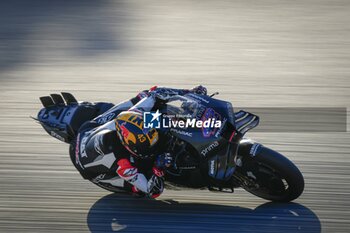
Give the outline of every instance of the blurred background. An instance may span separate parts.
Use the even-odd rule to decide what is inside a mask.
[[[297,232],[348,232],[350,216],[349,154],[350,136],[346,129],[333,132],[252,132],[247,135],[283,153],[299,166],[305,177],[306,186],[304,194],[291,205],[274,205],[262,208],[263,212],[256,211],[265,201],[238,189],[235,194],[220,194],[207,191],[166,191],[159,202],[151,202],[107,196],[109,193],[81,179],[69,160],[67,146],[48,136],[29,116],[35,116],[41,106],[37,97],[62,91],[72,92],[79,100],[118,102],[154,85],[187,88],[200,84],[206,86],[210,93],[220,91],[219,98],[231,101],[234,106],[254,108],[348,108],[350,91],[350,26],[349,21],[350,1],[300,0],[295,1],[273,0],[250,1],[236,0],[199,1],[191,0],[147,1],[39,0],[5,0],[0,2],[0,211],[0,232],[62,232],[96,232],[121,231],[184,232],[226,231],[255,232],[259,229],[263,232]],[[152,215],[160,222],[152,222]]]

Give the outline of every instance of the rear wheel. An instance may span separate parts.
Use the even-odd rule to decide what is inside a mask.
[[[257,150],[255,155],[251,155],[248,153],[252,150],[240,150],[246,152],[242,155],[242,167],[238,167],[235,178],[238,179],[242,187],[247,191],[257,196],[268,200],[284,202],[292,201],[300,196],[304,189],[304,179],[298,168],[289,160],[281,154],[268,148],[259,145],[259,149]],[[250,144],[250,149],[253,144]]]

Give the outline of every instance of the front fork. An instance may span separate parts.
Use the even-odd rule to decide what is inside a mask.
[[[244,138],[240,139],[236,138],[235,142],[230,142],[231,152],[231,159],[232,157],[231,165],[234,168],[230,177],[222,182],[214,181],[208,187],[209,191],[232,192],[234,188],[243,187],[241,186],[256,188],[256,183],[254,182],[255,178],[253,172],[246,172],[243,168],[245,164],[246,158],[253,158],[258,152],[261,146],[261,145],[257,143],[252,140]]]
[[[254,158],[260,151],[262,147],[262,145],[252,140],[247,138],[242,138],[244,139],[240,140],[239,145],[235,159],[235,161],[237,168],[235,172],[232,177],[233,181],[236,185],[237,186],[243,186],[253,188],[257,188],[257,183],[255,182],[256,178],[254,175],[254,172],[250,171],[251,170],[246,168],[248,167],[247,161],[254,159]],[[254,168],[250,168],[253,170],[254,170]]]

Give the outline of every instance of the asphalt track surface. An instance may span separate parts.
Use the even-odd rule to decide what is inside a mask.
[[[350,83],[350,27],[349,20],[350,2],[345,0],[325,1],[272,1],[118,1],[14,1],[0,2],[0,232],[251,232],[350,232],[350,206],[349,160],[350,136],[346,129],[333,132],[251,132],[248,136],[283,153],[299,167],[304,175],[306,184],[304,194],[292,204],[270,204],[239,189],[232,194],[203,191],[166,191],[159,200],[153,201],[113,195],[80,178],[68,158],[66,145],[48,136],[29,116],[35,116],[40,107],[38,97],[61,91],[71,91],[81,100],[118,102],[154,85],[188,88],[198,84],[206,85],[210,92],[220,91],[219,97],[232,101],[235,106],[252,107],[317,107],[322,108],[349,107]]]

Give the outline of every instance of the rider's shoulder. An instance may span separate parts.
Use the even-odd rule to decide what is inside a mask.
[[[86,122],[79,128],[78,132],[81,133],[89,131],[94,131],[99,132],[103,130],[114,131],[116,130],[115,125],[115,121],[113,120],[111,120],[102,125],[98,123],[95,121],[90,121]]]

